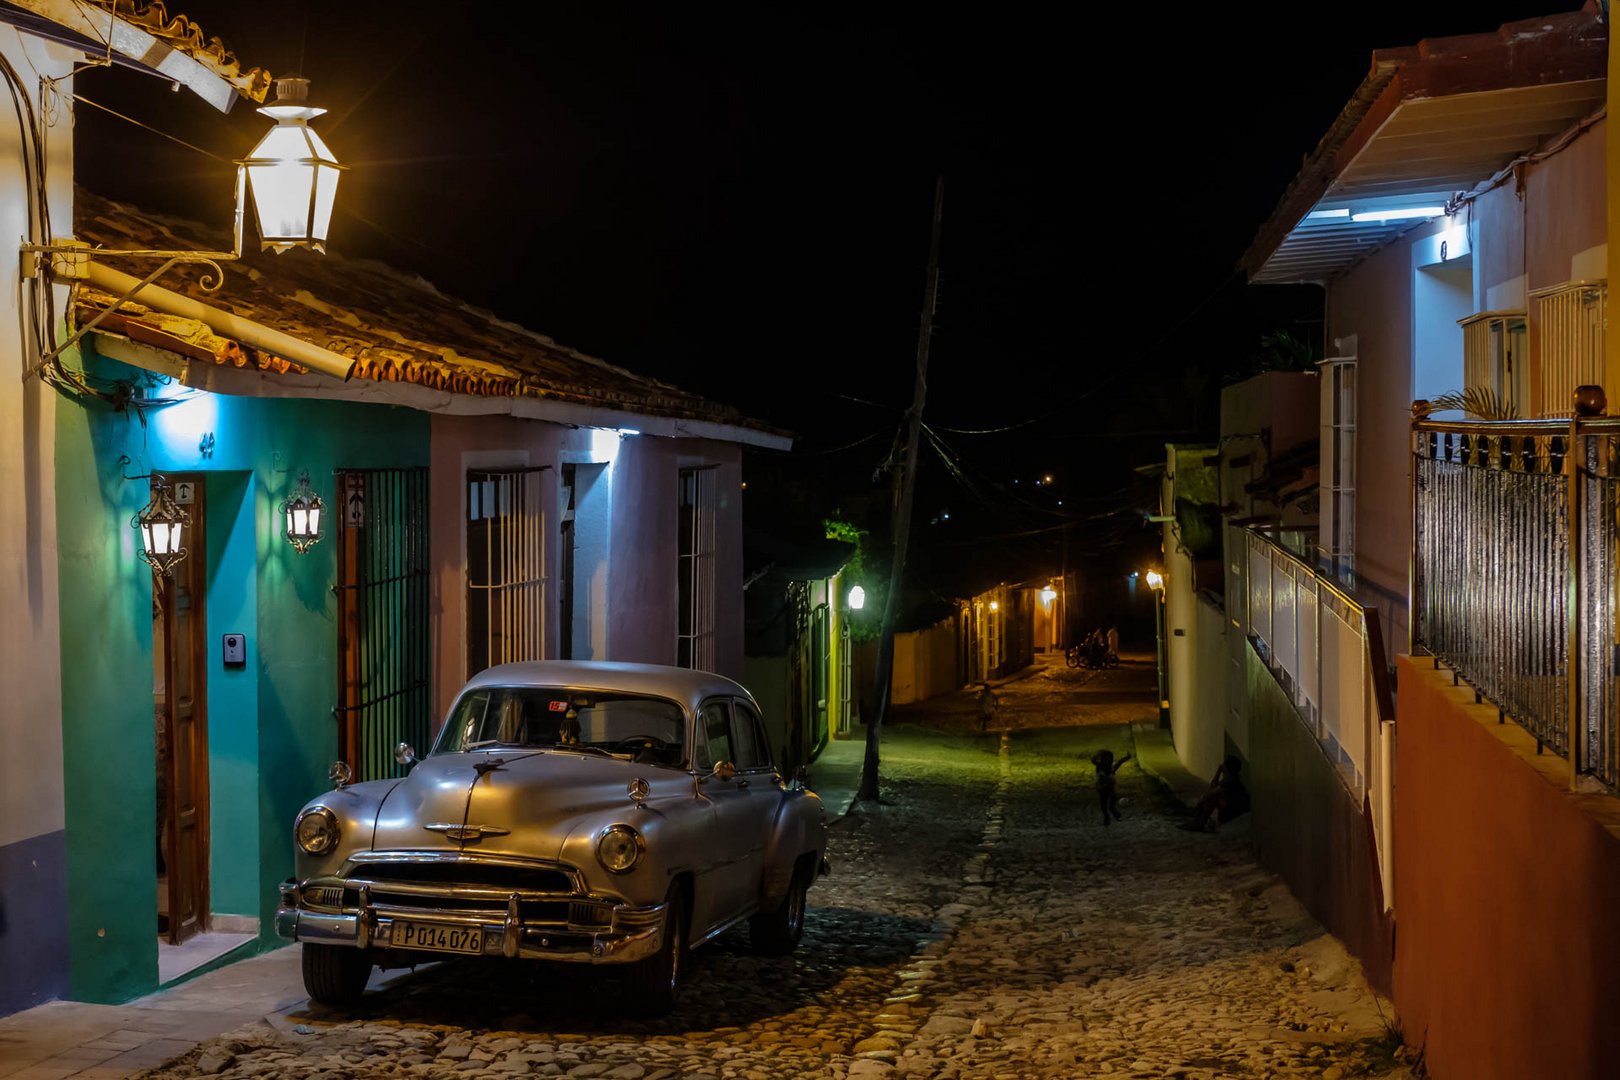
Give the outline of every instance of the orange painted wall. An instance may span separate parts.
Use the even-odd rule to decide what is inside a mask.
[[[1393,995],[1408,1044],[1424,1047],[1430,1074],[1438,1080],[1494,1080],[1612,1078],[1620,1073],[1620,840],[1598,821],[1607,815],[1620,823],[1620,800],[1604,795],[1572,796],[1555,759],[1534,756],[1534,741],[1511,721],[1499,725],[1494,707],[1473,705],[1473,692],[1422,660],[1399,659],[1395,873],[1396,947]]]

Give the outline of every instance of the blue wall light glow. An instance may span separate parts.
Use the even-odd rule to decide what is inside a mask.
[[[149,414],[151,430],[167,455],[177,462],[196,461],[200,455],[199,447],[205,436],[218,433],[220,406],[218,395],[196,389],[186,389],[183,396],[171,395],[174,403],[152,410]]]

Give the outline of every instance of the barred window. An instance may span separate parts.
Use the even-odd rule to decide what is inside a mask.
[[[715,665],[715,471],[713,467],[681,469],[679,473],[678,550],[678,640],[677,663],[684,667],[707,670]]]
[[[544,467],[468,472],[467,514],[467,676],[501,663],[541,658],[544,590],[544,537],[540,479]]]

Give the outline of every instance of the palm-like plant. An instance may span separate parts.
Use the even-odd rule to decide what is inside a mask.
[[[1464,390],[1451,392],[1428,399],[1426,415],[1448,410],[1461,410],[1474,419],[1489,421],[1516,420],[1520,418],[1515,406],[1490,387],[1480,386],[1468,386]]]

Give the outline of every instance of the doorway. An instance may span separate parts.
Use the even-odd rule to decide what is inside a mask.
[[[175,946],[207,929],[209,905],[208,755],[206,701],[206,568],[204,522],[204,483],[201,477],[171,478],[177,502],[190,514],[185,556],[169,576],[153,574],[153,701],[156,754],[156,807],[157,927],[160,940]]]

